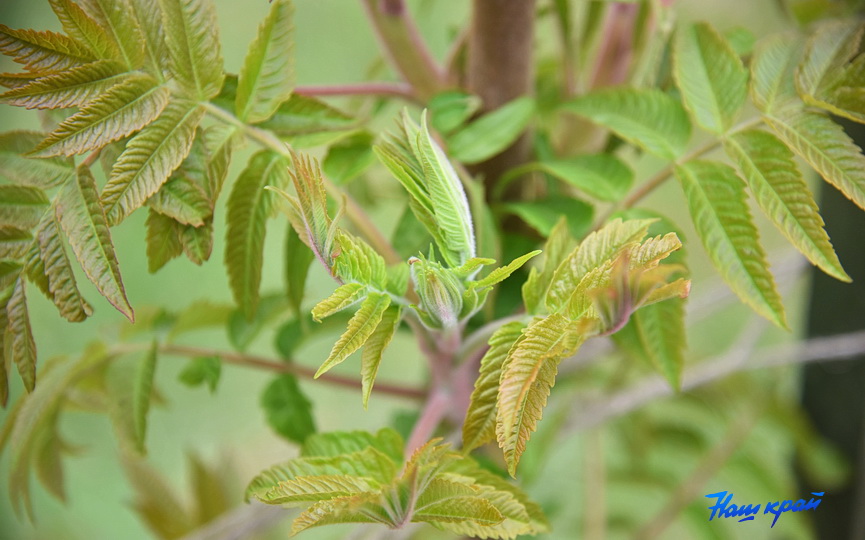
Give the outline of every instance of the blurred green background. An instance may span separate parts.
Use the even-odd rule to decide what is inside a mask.
[[[165,356],[157,366],[157,387],[167,403],[152,410],[148,430],[148,460],[180,490],[187,490],[187,453],[195,453],[211,464],[228,461],[240,487],[262,468],[296,454],[295,448],[268,429],[258,401],[270,374],[224,365],[220,385],[213,396],[202,388],[191,389],[176,382],[186,360]],[[0,539],[140,539],[152,537],[130,508],[133,495],[118,461],[117,442],[106,417],[72,412],[63,417],[61,429],[68,441],[82,450],[65,461],[69,501],[63,505],[34,483],[35,525],[13,516],[6,489],[0,489]],[[566,421],[571,398],[582,392],[597,391],[583,378],[557,384],[552,406],[536,438],[538,451],[526,453],[525,478],[528,492],[552,513],[554,530],[549,538],[572,538],[585,526],[577,509],[586,506],[592,448],[603,448],[609,463],[627,462],[633,449],[605,430],[557,435],[557,420]],[[354,0],[296,0],[296,71],[298,84],[330,84],[392,77],[382,60],[359,3]],[[148,274],[143,242],[145,213],[139,211],[112,232],[129,298],[140,317],[155,305],[178,311],[198,299],[231,303],[223,262],[224,198],[216,213],[216,241],[211,260],[200,268],[180,257],[155,275]],[[28,291],[34,330],[41,359],[79,352],[94,337],[110,338],[124,322],[85,279],[78,280],[84,294],[95,306],[95,316],[75,326],[61,320],[52,304],[33,289]],[[312,398],[318,430],[377,429],[390,423],[413,404],[374,394],[368,411],[362,409],[358,393],[302,380],[302,387]],[[740,25],[760,36],[781,27],[775,2],[686,0],[676,3],[680,18],[710,20],[721,30]],[[227,72],[236,73],[259,23],[269,9],[266,0],[241,1],[216,0]],[[708,317],[695,318],[689,332],[692,359],[722,351],[754,318],[736,302],[725,301]],[[420,0],[409,3],[436,57],[443,57],[453,36],[468,19],[468,3],[463,0]],[[705,396],[694,397],[694,408],[660,403],[633,417],[615,422],[618,426],[654,416],[706,431],[706,441],[716,442],[729,415],[711,409]],[[400,333],[385,355],[379,379],[423,384],[426,369],[410,335]],[[745,443],[775,462],[779,491],[792,487],[786,461],[793,451],[774,423],[760,423]],[[367,174],[373,216],[386,232],[391,230],[404,202],[394,182],[378,167]],[[4,0],[0,5],[0,21],[12,28],[60,29],[45,0]],[[640,521],[655,514],[663,500],[649,483],[609,484],[605,496],[634,511],[630,518]],[[770,533],[767,523],[718,523],[719,537],[776,538],[808,537],[801,522],[786,514]],[[286,221],[282,216],[269,224],[262,291],[279,292],[282,282],[282,250]],[[682,476],[695,466],[701,454],[685,454],[667,439],[653,439],[655,467]],[[694,277],[693,295],[696,302],[724,289],[695,244],[687,250]],[[681,194],[671,183],[651,196],[646,205],[666,212],[680,225],[688,224]],[[1,130],[39,128],[37,113],[0,105]],[[799,329],[806,283],[797,279],[782,288],[793,329]],[[334,336],[323,334],[301,348],[296,361],[316,367],[325,356]],[[702,494],[749,484],[747,463],[711,481]],[[327,295],[333,287],[322,270],[313,267],[307,292],[307,305]],[[759,222],[772,262],[790,259],[774,231]],[[192,333],[188,343],[230,349],[223,332]],[[714,394],[731,399],[744,417],[752,414],[738,394],[744,383],[718,386]],[[350,525],[305,532],[303,538],[342,538],[353,529]],[[781,382],[789,396],[795,396],[795,373],[774,371],[763,378]],[[266,331],[249,350],[274,357],[273,331]],[[547,22],[538,30],[539,50],[551,49],[554,30]],[[236,177],[253,148],[248,146],[234,158],[229,179]],[[765,493],[755,489],[761,499],[741,501],[754,504],[787,498],[792,492]],[[687,522],[679,523],[668,532],[670,538],[689,538]],[[657,168],[658,163],[645,158],[637,178]],[[763,339],[768,342],[793,338],[769,329]],[[0,478],[8,478],[8,454],[0,460]],[[358,364],[350,360],[339,367],[343,373],[355,373]],[[13,377],[12,401],[23,391],[18,377]],[[360,107],[359,101],[335,100],[349,111]],[[0,58],[1,71],[17,71],[17,65]],[[707,520],[706,512],[694,516],[694,522]],[[274,537],[285,537],[285,526]],[[696,236],[685,227],[686,238]]]

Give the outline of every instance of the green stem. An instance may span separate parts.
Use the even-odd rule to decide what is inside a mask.
[[[337,198],[343,198],[345,205],[344,209],[347,216],[363,236],[369,241],[373,248],[381,254],[390,265],[402,261],[393,247],[356,201],[327,178],[322,176],[323,183],[328,193]],[[291,154],[286,144],[267,131],[245,123],[229,112],[211,103],[205,103],[204,106],[209,114],[224,122],[235,126],[259,144],[291,160]]]

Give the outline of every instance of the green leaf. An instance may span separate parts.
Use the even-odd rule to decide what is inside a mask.
[[[414,513],[412,521],[417,522],[471,522],[486,526],[495,525],[502,522],[504,518],[498,510],[486,499],[471,497],[455,497],[436,503],[432,503]]]
[[[228,321],[232,311],[232,306],[221,303],[215,303],[205,299],[196,301],[192,303],[183,310],[179,312],[168,335],[168,341],[172,340],[183,334],[193,331],[207,328],[224,327]]]
[[[307,437],[316,431],[315,424],[311,413],[312,409],[312,404],[301,391],[295,376],[291,374],[283,374],[273,379],[262,395],[261,404],[265,411],[268,423],[274,431],[289,440],[301,444],[305,441]]]
[[[481,290],[491,287],[507,278],[514,272],[523,266],[527,261],[541,253],[541,250],[536,250],[516,258],[512,262],[505,266],[494,269],[488,275],[481,279],[470,283],[470,287]]]
[[[402,461],[404,457],[403,440],[397,432],[390,428],[382,428],[374,434],[364,431],[336,432],[318,433],[307,439],[302,449],[301,455],[307,457],[334,457],[363,451],[370,447],[394,461]],[[381,470],[364,472],[362,476],[372,476],[389,482],[396,473],[395,468],[386,467]]]
[[[552,313],[564,306],[585,275],[591,271],[614,259],[622,250],[635,245],[645,236],[653,220],[626,220],[614,219],[601,229],[592,233],[562,261],[556,269],[551,280],[545,303]]]
[[[6,349],[5,357],[15,363],[24,385],[28,392],[34,392],[36,377],[36,345],[33,337],[31,325],[27,307],[25,292],[25,281],[19,278],[15,283],[12,294],[5,309],[8,320],[8,326],[5,330],[4,344]]]
[[[496,432],[499,445],[503,450],[510,475],[515,476],[517,465],[530,437],[542,415],[551,388],[554,384],[558,365],[563,358],[574,353],[583,340],[572,323],[560,314],[554,314],[532,323],[524,332],[524,336],[509,352],[503,366],[497,403],[497,415]]]
[[[691,126],[684,108],[678,101],[659,90],[620,88],[593,92],[569,102],[564,106],[566,110],[583,116],[598,124],[608,128],[627,141],[663,158],[673,160],[682,155],[690,138]]]
[[[179,538],[195,529],[194,524],[187,508],[169,484],[168,479],[161,474],[143,458],[128,452],[121,456],[121,461],[126,478],[133,490],[134,498],[131,502],[132,508],[141,520],[156,535],[161,538]]]
[[[180,237],[184,252],[188,259],[197,265],[201,265],[208,260],[212,252],[213,246],[213,235],[214,231],[212,218],[208,218],[203,225],[199,227],[195,227],[191,225],[181,225],[181,230]]]
[[[490,338],[488,342],[489,348],[481,359],[479,375],[475,382],[470,402],[462,430],[463,444],[463,451],[467,453],[496,438],[496,403],[503,366],[509,351],[521,336],[526,325],[518,320],[506,324],[497,329]]]
[[[289,307],[283,294],[263,296],[258,303],[257,309],[251,319],[239,308],[231,312],[228,322],[228,339],[235,348],[242,351],[246,349],[259,334],[266,325],[272,324],[275,319],[283,315]]]
[[[74,253],[88,278],[108,301],[131,321],[135,320],[133,311],[127,300],[109,230],[92,175],[87,167],[79,167],[76,181],[68,181],[55,200],[57,218],[68,239]]]
[[[849,199],[865,210],[865,158],[858,147],[845,132],[843,128],[826,116],[803,109],[787,108],[774,113],[766,119],[780,139],[819,173],[828,182],[837,188]]]
[[[824,94],[830,91],[843,71],[844,64],[858,52],[863,30],[862,26],[856,21],[842,21],[838,20],[825,22],[819,26],[816,32],[808,41],[803,58],[796,72],[796,86],[806,102],[818,101]]]
[[[92,308],[81,295],[77,286],[75,276],[62,239],[60,227],[54,211],[46,213],[35,234],[37,242],[36,251],[37,268],[32,267],[28,261],[28,272],[37,272],[45,277],[47,288],[47,294],[57,307],[61,315],[70,322],[78,322],[82,321],[92,314]]]
[[[473,121],[448,138],[448,147],[453,158],[467,164],[478,163],[500,153],[516,141],[526,128],[535,111],[535,104],[533,99],[528,97],[521,97],[511,101]]]
[[[286,235],[284,272],[287,296],[296,316],[301,316],[301,307],[305,291],[306,282],[311,263],[314,258],[313,254],[302,242],[293,227],[289,226]]]
[[[0,229],[0,259],[9,259],[18,260],[22,259],[26,256],[33,239],[31,233],[13,226],[2,226]]]
[[[388,277],[386,264],[383,257],[364,241],[342,230],[338,230],[336,234],[334,244],[333,273],[342,280],[356,282],[371,286],[381,291],[386,290]]]
[[[430,100],[428,104],[431,115],[431,124],[438,133],[446,134],[458,128],[480,109],[482,101],[479,97],[459,91],[446,91],[435,95]]]
[[[292,523],[291,536],[313,527],[331,524],[360,523],[382,523],[393,526],[394,525],[386,516],[381,506],[376,506],[370,509],[371,503],[368,496],[360,495],[341,497],[319,502],[312,505],[297,517]],[[376,515],[376,510],[382,515]]]
[[[186,157],[177,169],[173,172],[165,183],[146,201],[149,207],[185,225],[200,227],[213,216],[213,204],[208,193],[210,187],[209,182],[207,161],[208,157],[203,139],[200,135],[195,137]]]
[[[675,173],[682,185],[694,225],[713,264],[730,287],[741,299],[758,313],[783,328],[787,328],[783,305],[774,282],[747,205],[743,182],[731,167],[715,162],[691,161],[676,167]]]
[[[105,185],[101,196],[110,226],[118,224],[139,207],[165,183],[172,171],[178,167],[190,151],[197,127],[204,115],[204,109],[190,102],[176,101],[168,105],[155,121],[131,139],[115,164],[109,182]]]
[[[207,192],[212,203],[218,200],[223,186],[234,149],[239,146],[242,139],[238,130],[234,125],[217,124],[207,128],[203,132],[205,151],[207,157],[206,161],[207,175]]]
[[[768,114],[782,104],[796,98],[796,90],[794,84],[794,73],[803,52],[803,43],[801,38],[793,33],[781,33],[771,35],[763,39],[757,44],[751,63],[751,98],[759,110]]]
[[[163,10],[160,2],[152,2],[152,0],[129,0],[131,9],[141,28],[144,39],[147,71],[157,77],[160,81],[164,80],[163,72],[167,63],[168,53],[163,25]]]
[[[308,157],[292,153],[292,160],[295,171],[288,172],[297,193],[296,198],[273,186],[269,189],[280,195],[287,204],[281,206],[288,216],[291,224],[304,244],[312,250],[316,257],[326,268],[331,269],[333,265],[331,255],[334,230],[327,208],[327,201],[320,169],[317,162]]]
[[[301,95],[293,94],[290,98],[279,106],[273,116],[257,124],[257,126],[273,132],[281,138],[288,139],[294,148],[314,146],[321,144],[328,144],[356,130],[357,124],[355,119],[339,110],[315,98]]]
[[[322,163],[323,170],[325,175],[341,185],[346,184],[361,174],[375,162],[375,156],[372,148],[373,138],[371,134],[365,131],[361,131],[345,138],[328,148],[328,152]]]
[[[49,202],[44,192],[39,188],[14,185],[0,185],[0,225],[15,225],[28,229],[34,227],[39,221]]]
[[[389,344],[399,326],[401,314],[401,306],[392,306],[383,313],[381,320],[374,331],[363,346],[361,370],[363,407],[367,408],[368,402],[378,370],[384,350]]]
[[[75,174],[71,159],[64,157],[55,157],[43,159],[28,158],[22,155],[28,152],[44,138],[42,134],[26,131],[13,131],[0,134],[0,175],[4,176],[15,183],[37,187],[45,189],[61,184]]]
[[[337,288],[330,296],[317,304],[312,310],[312,316],[315,321],[320,322],[322,319],[349,307],[360,301],[366,295],[367,287],[359,283],[347,283]]]
[[[183,251],[183,246],[180,240],[180,225],[173,219],[163,215],[151,209],[146,220],[146,251],[148,262],[148,269],[149,273],[155,273],[171,260],[181,255]]]
[[[119,58],[120,52],[116,44],[107,33],[105,29],[92,18],[76,3],[71,0],[49,0],[49,4],[61,23],[64,30],[72,39],[86,46],[95,57],[103,59]]]
[[[812,262],[828,274],[843,281],[850,281],[849,277],[843,269],[823,227],[823,220],[790,150],[772,134],[757,130],[751,130],[734,135],[725,141],[725,149],[738,165],[758,204],[765,214],[790,242]]]
[[[240,175],[234,185],[228,201],[225,263],[228,269],[230,285],[235,299],[248,318],[252,316],[258,303],[261,275],[266,221],[271,213],[273,205],[273,195],[263,188],[268,185],[280,188],[288,184],[288,165],[287,160],[274,152],[260,151],[251,158],[247,167]]]
[[[131,6],[127,0],[78,0],[81,7],[98,23],[101,28],[105,29],[120,52],[121,57],[129,69],[135,69],[140,67],[144,60],[144,37],[136,19],[132,14]]]
[[[573,249],[575,242],[568,230],[568,219],[562,216],[549,233],[543,249],[543,264],[540,271],[535,268],[531,269],[528,278],[522,287],[522,293],[527,312],[535,315],[544,303],[549,288],[556,270],[563,260]]]
[[[165,87],[157,85],[155,81],[150,75],[132,75],[119,84],[113,86],[64,121],[30,153],[35,157],[44,157],[79,154],[90,150],[94,150],[137,131],[157,118],[168,103],[170,91]]]
[[[117,62],[109,60],[103,60],[42,77],[25,86],[13,89],[0,95],[0,100],[10,105],[35,109],[57,109],[83,106],[115,85],[130,77]]]
[[[258,28],[258,32],[250,47],[239,74],[236,103],[237,118],[253,123],[268,119],[281,103],[290,97],[294,87],[293,46],[293,14],[294,8],[292,0],[277,0],[272,3],[268,15]]]
[[[647,360],[653,368],[667,379],[673,389],[678,390],[681,386],[681,375],[684,365],[684,354],[686,346],[686,336],[684,320],[684,299],[672,299],[640,308],[631,317],[630,325],[636,337],[638,354]]]
[[[215,392],[221,376],[221,367],[222,363],[219,357],[201,357],[190,360],[178,376],[179,381],[188,386],[193,387],[205,384],[207,385],[211,393]]]
[[[316,378],[344,360],[351,354],[360,348],[371,337],[381,321],[384,314],[390,303],[390,295],[371,292],[363,302],[358,310],[349,321],[347,329],[333,347],[328,357],[315,374]]]
[[[166,34],[165,39],[169,55],[169,70],[181,86],[190,91],[192,96],[202,101],[207,100],[217,95],[222,87],[224,76],[221,48],[218,32],[219,27],[214,6],[210,0],[160,0],[163,10],[163,24]]]
[[[692,25],[683,26],[677,31],[674,52],[675,67],[674,73],[678,86],[681,90],[684,103],[696,122],[707,130],[719,134],[725,132],[731,125],[745,101],[748,88],[748,74],[741,61],[725,38],[707,23],[699,23]]]
[[[147,417],[150,406],[153,383],[157,360],[157,345],[154,340],[150,349],[138,363],[132,389],[132,415],[136,446],[142,454],[145,449],[145,441],[147,426]]]
[[[76,41],[64,35],[48,31],[37,31],[26,29],[15,30],[0,24],[0,53],[12,57],[14,61],[25,66],[28,71],[43,72],[63,71],[89,62],[96,59],[85,48]]]
[[[634,173],[626,164],[611,154],[576,155],[566,159],[543,161],[532,167],[552,175],[591,196],[600,200],[613,202],[621,200],[632,186],[634,178]]]
[[[300,503],[324,501],[332,499],[368,493],[376,490],[378,485],[369,479],[347,475],[311,475],[309,476],[298,476],[294,478],[282,481],[262,495],[257,498],[269,504],[295,505]]]
[[[577,237],[584,236],[591,227],[594,210],[592,206],[578,199],[559,196],[541,200],[516,202],[504,204],[501,208],[518,216],[543,236],[549,236],[556,223],[562,218],[566,219],[567,227],[571,235]]]
[[[44,437],[55,429],[59,409],[67,394],[67,390],[84,375],[103,364],[108,359],[102,346],[90,346],[79,359],[54,363],[51,370],[42,369],[38,386],[26,398],[22,399],[7,419],[3,435],[9,437],[0,441],[0,449],[7,440],[10,450],[10,469],[9,492],[14,510],[19,513],[22,503],[32,517],[29,489],[29,470],[33,456]]]
[[[19,72],[21,73],[0,73],[0,85],[11,89],[23,87],[44,76],[44,73]]]

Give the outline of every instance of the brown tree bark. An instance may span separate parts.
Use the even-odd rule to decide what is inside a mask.
[[[483,101],[483,111],[493,110],[518,97],[531,94],[533,89],[533,48],[535,0],[474,0],[468,46],[466,81],[469,91],[479,96]],[[491,188],[504,171],[529,161],[531,153],[531,139],[525,133],[512,146],[495,156],[470,168],[472,173],[482,175],[489,195]]]

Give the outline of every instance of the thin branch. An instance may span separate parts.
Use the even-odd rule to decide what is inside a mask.
[[[259,356],[223,351],[214,349],[167,344],[159,347],[159,351],[164,354],[188,357],[217,357],[226,363],[280,373],[290,373],[303,378],[313,379],[316,372],[316,369],[292,363],[282,362]],[[424,399],[427,395],[426,391],[419,389],[377,381],[375,385],[376,392],[411,399]],[[324,372],[317,380],[331,384],[361,390],[361,381],[357,379]]]
[[[273,528],[281,521],[289,516],[293,511],[280,506],[264,504],[253,500],[251,503],[238,506],[223,514],[183,537],[182,540],[244,540],[250,538],[259,533],[265,532]]]
[[[395,97],[416,103],[417,99],[413,93],[410,85],[405,83],[391,82],[363,82],[359,83],[336,85],[319,85],[299,86],[295,88],[294,93],[307,96],[378,96]]]
[[[412,88],[414,94],[422,101],[426,101],[445,87],[443,70],[438,66],[420,34],[416,25],[409,13],[408,8],[403,0],[361,0],[385,54],[402,77]]]
[[[384,236],[356,200],[342,190],[326,177],[322,176],[324,186],[328,193],[337,198],[345,201],[345,214],[358,230],[385,259],[390,265],[402,260],[388,240]],[[210,103],[205,103],[204,106],[208,113],[220,120],[237,127],[258,143],[263,146],[291,160],[291,154],[286,144],[281,141],[268,131],[246,124],[229,112]]]
[[[430,439],[438,426],[445,417],[451,405],[451,399],[448,393],[440,390],[434,392],[427,401],[417,421],[414,426],[406,444],[405,449],[406,456],[410,457],[413,453]]]
[[[865,330],[828,337],[821,337],[795,344],[784,344],[761,350],[754,355],[760,361],[753,361],[752,355],[740,353],[743,348],[737,347],[731,352],[717,356],[703,362],[683,374],[682,391],[688,391],[742,371],[806,363],[843,360],[865,354]],[[628,413],[649,403],[674,394],[668,383],[659,376],[652,376],[641,382],[615,394],[572,408],[579,412],[569,420],[569,428],[573,430],[583,430]]]
[[[692,151],[674,162],[669,164],[642,184],[620,203],[613,206],[599,218],[592,230],[596,230],[609,220],[610,215],[618,211],[631,208],[673,176],[675,165],[684,163],[702,156],[722,146],[723,138],[759,125],[763,122],[762,117],[754,117],[734,126],[721,137],[716,138],[696,148]]]

